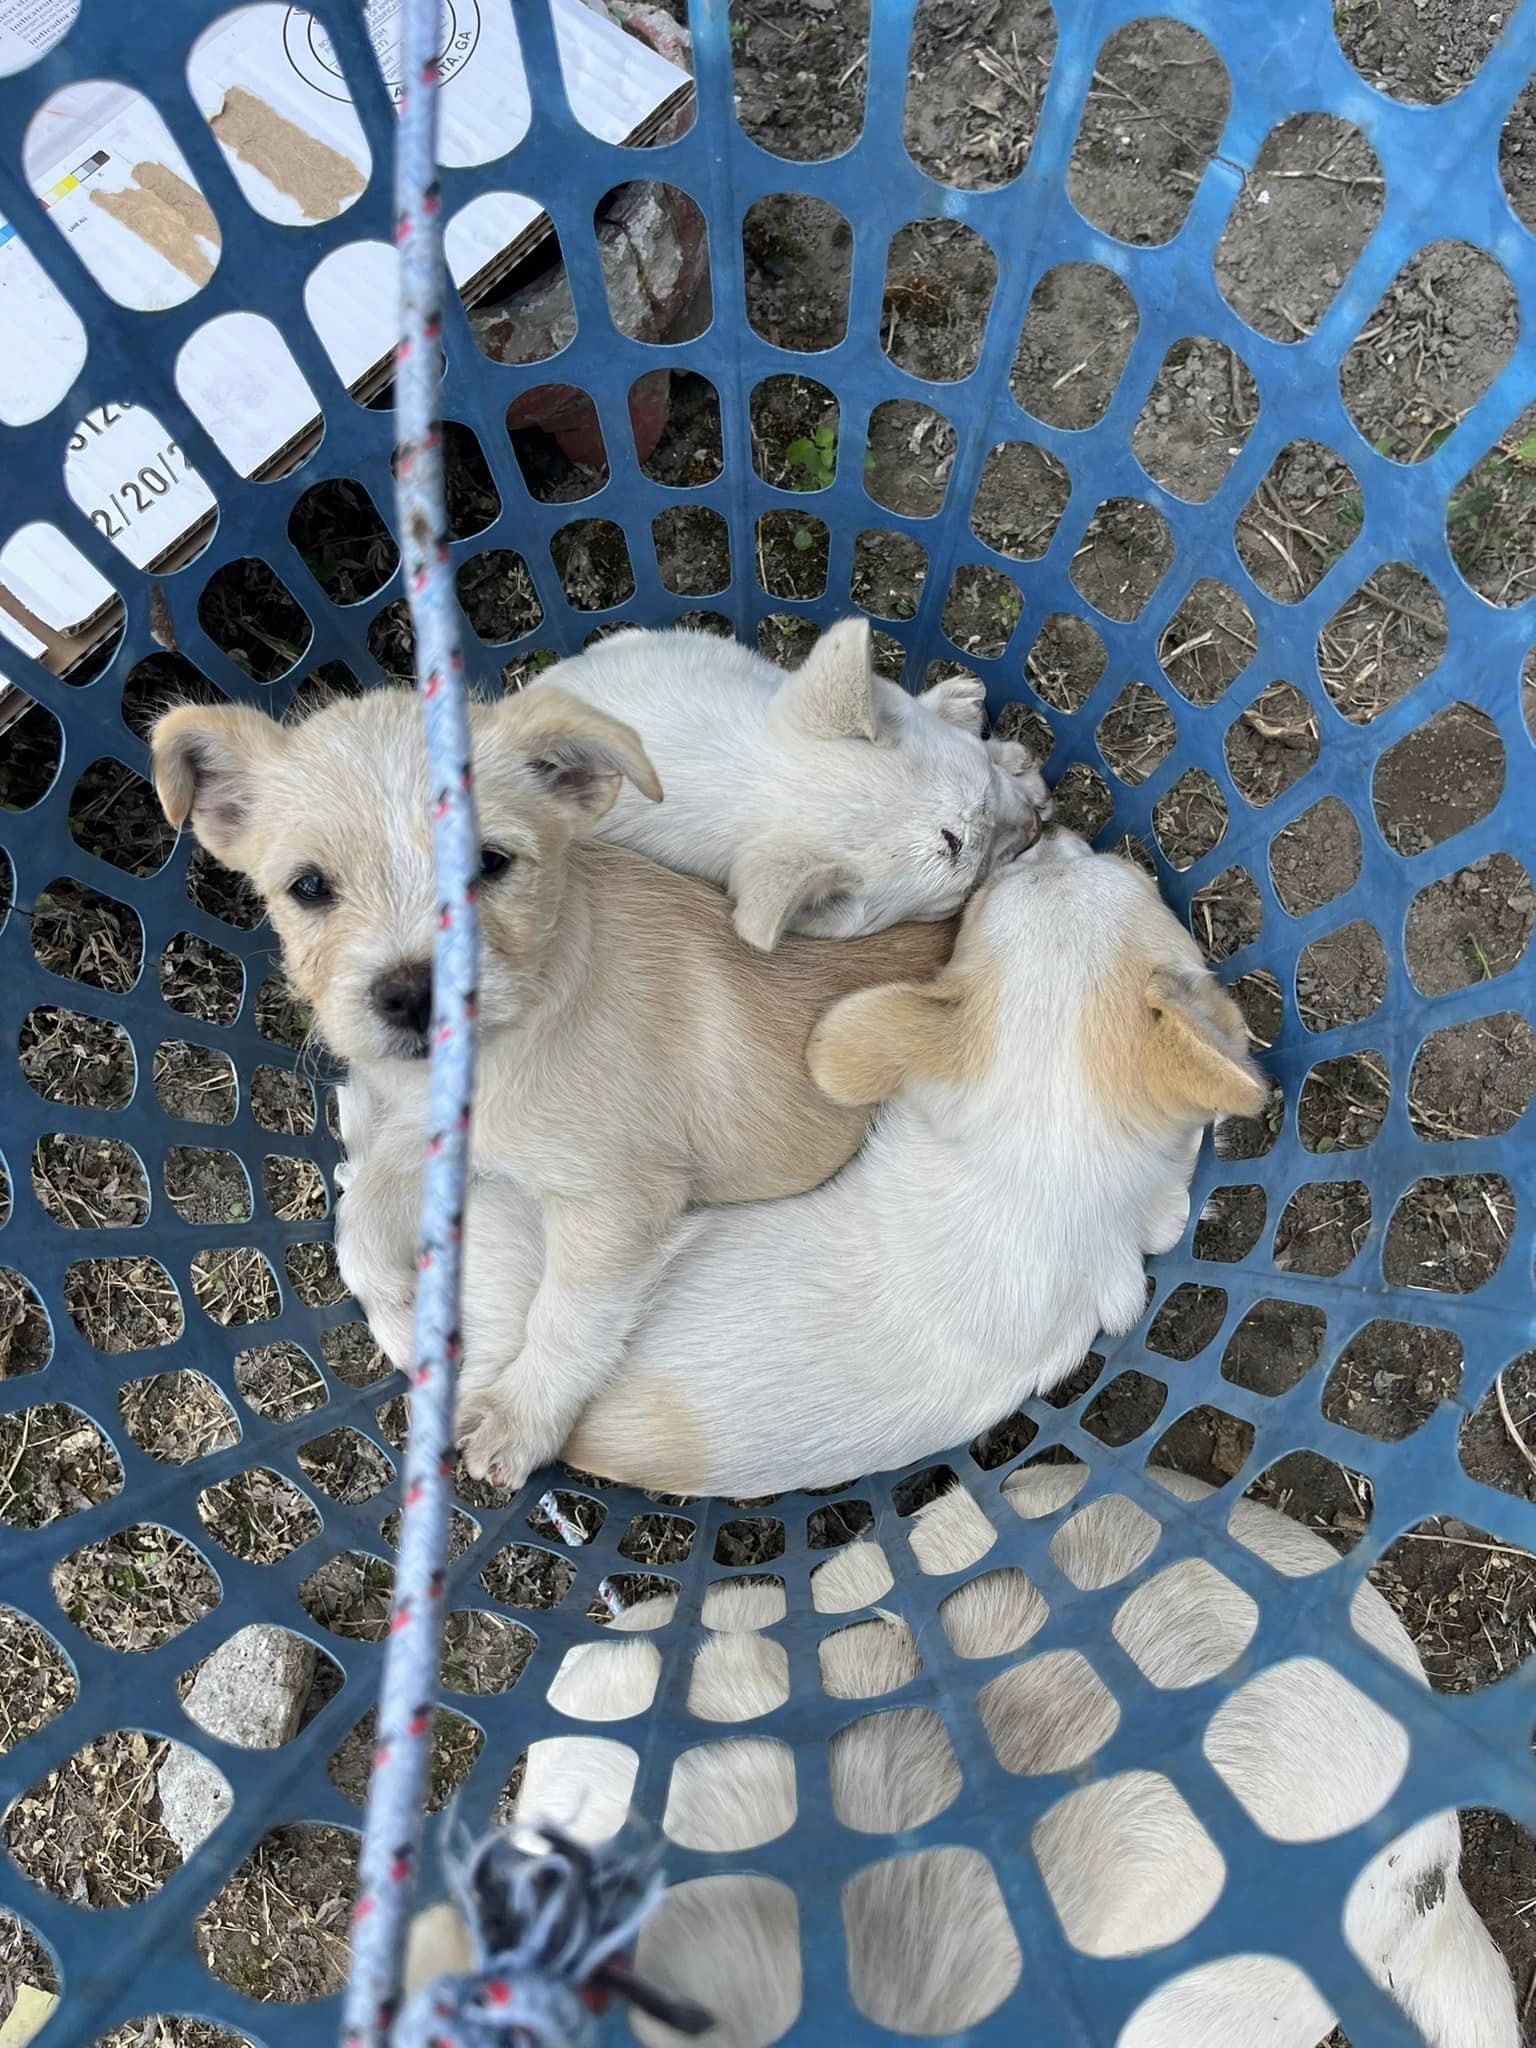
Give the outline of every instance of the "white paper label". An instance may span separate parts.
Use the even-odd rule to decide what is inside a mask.
[[[134,405],[108,404],[89,413],[69,442],[64,475],[71,498],[99,529],[139,567],[146,567],[173,544],[216,503],[201,475],[188,464],[180,448],[152,414]]]

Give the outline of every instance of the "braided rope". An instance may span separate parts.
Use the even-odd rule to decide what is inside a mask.
[[[641,1925],[662,1897],[661,1845],[585,1847],[561,1829],[545,1824],[525,1843],[506,1830],[461,1846],[446,1859],[449,1882],[472,1947],[473,1967],[424,1985],[400,2014],[394,2048],[547,2048],[587,2048],[594,2036],[594,2018],[617,1996],[686,2036],[699,2036],[714,2025],[710,2013],[634,1977],[628,1957]]]
[[[395,1593],[377,1715],[377,1745],[367,1807],[343,2026],[346,2048],[386,2048],[398,2002],[406,1918],[411,1906],[430,1753],[442,1628],[441,1594],[453,1461],[452,1418],[458,1335],[461,1236],[473,1078],[479,850],[462,661],[447,546],[439,404],[443,248],[436,160],[438,0],[406,0],[402,12],[402,95],[398,111],[394,191],[400,266],[401,337],[396,357],[397,513],[405,586],[413,625],[433,806],[433,843],[439,902],[433,973],[433,1032],[410,1416]]]

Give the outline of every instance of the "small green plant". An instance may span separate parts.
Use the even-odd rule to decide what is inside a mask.
[[[830,423],[824,422],[816,427],[811,435],[799,437],[790,443],[785,452],[785,461],[800,474],[790,487],[801,490],[817,491],[829,488],[835,476],[837,461],[837,428]]]
[[[1497,494],[1491,484],[1470,485],[1452,497],[1447,508],[1446,527],[1451,530],[1482,521],[1495,507],[1498,501]]]
[[[1487,459],[1474,474],[1477,478],[1454,493],[1447,506],[1446,523],[1454,557],[1463,570],[1481,554],[1503,559],[1511,546],[1528,545],[1525,536],[1536,498],[1536,433],[1525,436],[1513,450]]]

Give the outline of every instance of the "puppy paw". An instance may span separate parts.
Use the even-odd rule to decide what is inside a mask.
[[[525,1483],[533,1464],[521,1442],[513,1420],[504,1410],[494,1409],[479,1418],[460,1439],[459,1448],[468,1477],[503,1490],[516,1491]]]
[[[1054,810],[1054,804],[1035,756],[1017,741],[991,739],[986,742],[988,754],[999,773],[1007,777],[1016,794],[1032,807],[1042,824],[1049,822]]]
[[[499,1489],[515,1491],[523,1486],[532,1473],[551,1463],[558,1454],[563,1437],[531,1423],[517,1407],[485,1390],[478,1398],[472,1389],[469,1398],[474,1405],[475,1419],[466,1434],[460,1425],[459,1448],[469,1477],[485,1481]]]
[[[1036,757],[1018,741],[989,738],[985,744],[989,757],[1001,772],[1015,778],[1021,778],[1038,767]]]
[[[980,737],[985,723],[985,687],[978,679],[968,676],[956,676],[936,683],[921,695],[920,701],[944,721]]]

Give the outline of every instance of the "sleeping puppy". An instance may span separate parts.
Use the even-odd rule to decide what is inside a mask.
[[[810,1578],[812,1604],[828,1616],[871,1610],[851,1626],[832,1623],[817,1648],[822,1687],[833,1697],[881,1704],[835,1736],[827,1762],[837,1819],[870,1837],[870,1864],[843,1893],[852,1987],[859,2006],[875,2023],[907,2035],[954,2037],[993,2013],[1020,1977],[1021,1951],[986,1860],[967,1848],[939,1847],[894,1857],[891,1837],[943,1813],[962,1785],[938,1716],[902,1697],[922,1668],[910,1629],[872,1605],[892,1586],[882,1547],[862,1540],[831,1556]],[[1054,1648],[1046,1600],[1017,1570],[972,1575],[944,1600],[942,1620],[952,1651],[970,1660],[1027,1652],[988,1678],[976,1704],[1000,1766],[1024,1777],[1063,1773],[1061,1795],[1027,1841],[1068,1940],[1088,1956],[1116,1957],[1164,1949],[1204,1918],[1226,1880],[1222,1858],[1157,1764],[1093,1778],[1087,1760],[1115,1729],[1120,1710],[1083,1655]],[[1407,1738],[1395,1721],[1316,1658],[1275,1664],[1218,1707],[1202,1740],[1209,1761],[1264,1832],[1285,1842],[1319,1840],[1361,1825],[1395,1790],[1407,1761]],[[684,1849],[737,1855],[784,1834],[796,1819],[795,1763],[772,1714],[788,1697],[786,1652],[770,1631],[786,1614],[782,1587],[748,1581],[710,1586],[701,1611],[706,1634],[689,1671],[687,1711],[733,1738],[688,1749],[673,1765],[662,1830]],[[1521,2037],[1508,1969],[1459,1883],[1460,1834],[1454,1812],[1427,1818],[1365,1862],[1344,1909],[1344,1935],[1365,1968],[1407,2013],[1431,2048],[1517,2048]],[[782,1885],[742,1875],[677,1886],[642,1930],[634,1963],[642,1980],[715,2014],[714,2048],[764,2048],[792,2025],[801,2001],[796,1917]],[[1336,2018],[1308,1977],[1276,1955],[1238,1954],[1211,1959],[1152,1992],[1116,2039],[1121,2048],[1316,2048]],[[1251,1599],[1204,1561],[1187,1558],[1157,1573],[1105,1614],[1104,1628],[1160,1689],[1193,1687],[1227,1669],[1246,1652],[1256,1619]],[[516,1817],[602,1842],[626,1821],[636,1753],[596,1728],[531,1744]],[[616,1617],[614,1636],[569,1651],[549,1690],[549,1703],[576,1724],[637,1723],[655,1693],[660,1653],[639,1634],[670,1619],[676,1598],[649,1600]],[[1109,1494],[1060,1524],[1049,1549],[1062,1574],[1084,1589],[1111,1588],[1147,1558],[1149,1518],[1124,1495]],[[971,1571],[997,1539],[990,1521],[959,1488],[928,1504],[907,1527],[916,1563],[926,1576]],[[1231,1508],[1230,1533],[1285,1577],[1310,1576],[1336,1561],[1324,1540],[1266,1507],[1240,1499]],[[472,1964],[456,1909],[437,1905],[414,1922],[406,1966],[408,1990]],[[1061,1513],[1087,1475],[1082,1465],[1039,1464],[1018,1469],[1003,1485],[1002,1502],[1028,1520]],[[1379,1594],[1363,1583],[1352,1598],[1353,1625],[1378,1654],[1423,1681],[1413,1643]],[[1211,1490],[1195,1479],[1160,1470],[1155,1476],[1177,1499],[1198,1500]],[[679,2038],[639,2015],[634,2030],[652,2048]]]
[[[598,828],[599,837],[726,887],[743,941],[770,950],[785,931],[844,939],[904,921],[942,919],[956,912],[986,873],[1037,837],[1050,802],[1033,758],[1015,742],[982,742],[983,691],[974,678],[944,680],[917,698],[872,673],[869,622],[857,618],[824,633],[800,668],[788,674],[736,642],[686,630],[622,632],[556,667],[550,683],[636,728],[668,794],[660,808],[625,789]]]
[[[662,1491],[743,1496],[838,1483],[849,1471],[894,1467],[968,1439],[1072,1372],[1098,1332],[1129,1329],[1145,1306],[1143,1256],[1169,1248],[1182,1232],[1201,1128],[1216,1115],[1254,1110],[1264,1098],[1240,1017],[1148,876],[1055,827],[980,889],[966,910],[950,966],[932,981],[868,988],[829,1009],[810,1040],[811,1073],[841,1108],[886,1105],[861,1153],[834,1181],[796,1200],[692,1216],[676,1231],[622,1365],[577,1423],[565,1453],[580,1470]],[[515,1182],[503,1177],[476,1184],[467,1209],[460,1413],[467,1430],[495,1408],[543,1263],[539,1217]],[[337,1225],[344,1274],[356,1259],[345,1201]]]
[[[741,946],[719,891],[589,837],[626,778],[653,801],[662,795],[653,767],[631,729],[550,688],[471,709],[483,857],[481,875],[480,1054],[471,1160],[477,1174],[515,1173],[537,1200],[544,1250],[519,1355],[501,1357],[497,1400],[467,1450],[472,1470],[510,1485],[557,1452],[582,1405],[612,1371],[657,1269],[660,1248],[690,1203],[765,1199],[813,1188],[852,1155],[870,1118],[868,1108],[831,1109],[805,1069],[810,1028],[836,997],[901,974],[930,974],[948,955],[954,934],[947,924],[917,924],[837,945],[796,939],[768,959]],[[394,1358],[408,1360],[418,1184],[425,1133],[433,938],[438,916],[430,843],[430,795],[418,704],[410,693],[378,690],[285,729],[252,708],[185,706],[160,719],[152,736],[156,787],[168,818],[257,885],[278,933],[289,978],[364,1089],[373,1132],[343,1203],[364,1270],[344,1268]]]
[[[586,1411],[566,1450],[579,1469],[665,1491],[744,1496],[839,1483],[849,1471],[891,1468],[968,1439],[1074,1370],[1097,1333],[1129,1329],[1145,1306],[1144,1255],[1170,1248],[1183,1230],[1200,1129],[1216,1115],[1256,1111],[1264,1096],[1240,1017],[1148,876],[1054,828],[972,898],[950,966],[933,981],[862,990],[831,1009],[810,1040],[811,1072],[835,1104],[885,1107],[859,1157],[833,1182],[800,1200],[690,1218],[672,1251],[667,1276],[626,1354],[624,1371]],[[467,1318],[480,1314],[482,1288],[471,1270]],[[505,1237],[487,1211],[470,1229]],[[495,1286],[489,1260],[475,1266]]]

